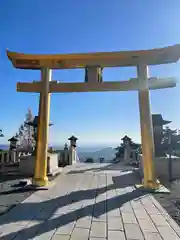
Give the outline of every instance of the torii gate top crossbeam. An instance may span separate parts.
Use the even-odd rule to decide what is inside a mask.
[[[111,52],[90,53],[82,54],[53,54],[55,55],[45,54],[40,55],[34,54],[26,54],[7,51],[7,56],[12,62],[15,68],[28,69],[32,69],[37,70],[42,68],[59,69],[66,69],[83,68],[93,66],[107,67],[134,66],[138,65],[139,62],[143,62],[147,65],[155,65],[168,63],[172,63],[178,61],[180,57],[180,44],[169,46],[169,47],[146,50],[133,51]]]

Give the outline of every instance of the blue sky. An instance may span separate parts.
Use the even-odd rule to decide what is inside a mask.
[[[139,0],[135,1],[129,0],[93,0],[89,1],[83,0],[68,0],[64,1],[54,0],[33,0],[29,1],[19,0],[0,0],[0,105],[1,112],[0,121],[0,126],[3,130],[5,137],[0,139],[0,143],[6,143],[8,138],[14,134],[24,119],[26,111],[30,107],[36,116],[38,109],[38,94],[16,92],[16,82],[20,81],[27,82],[40,79],[40,72],[14,69],[6,56],[5,49],[27,53],[68,53],[146,49],[166,46],[180,43],[180,30],[179,26],[180,18],[179,10],[180,6],[180,0]],[[140,141],[139,113],[137,92],[110,92],[108,93],[89,93],[53,94],[51,100],[51,120],[55,125],[51,127],[49,139],[50,143],[57,144],[65,143],[70,135],[75,134],[79,139],[79,145],[117,145],[124,134],[128,134],[135,141]],[[171,127],[180,129],[180,88],[179,83],[176,88],[155,91],[151,92],[152,113],[161,113],[165,119],[172,120]],[[125,80],[136,76],[136,68],[121,68],[113,69],[104,69],[104,80]],[[180,80],[180,63],[170,65],[158,66],[150,68],[150,76],[177,76]],[[53,80],[74,81],[84,81],[84,74],[82,70],[61,70],[53,72]]]

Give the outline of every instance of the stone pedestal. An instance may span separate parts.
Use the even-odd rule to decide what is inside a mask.
[[[35,156],[29,155],[31,156],[23,156],[19,157],[20,162],[19,163],[19,170],[22,175],[31,176],[35,175],[34,174],[35,164]],[[47,175],[51,176],[55,175],[62,170],[60,169],[62,168],[58,168],[58,154],[54,153],[48,153],[47,162]]]

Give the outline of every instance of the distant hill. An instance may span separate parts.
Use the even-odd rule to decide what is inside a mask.
[[[83,161],[87,158],[93,158],[95,162],[100,160],[98,159],[102,157],[105,159],[105,162],[109,162],[113,160],[111,159],[114,159],[115,155],[115,149],[111,147],[106,147],[108,148],[104,148],[100,150],[92,152],[83,152],[85,151],[81,152],[82,151],[78,150],[78,156],[81,162],[85,162]]]

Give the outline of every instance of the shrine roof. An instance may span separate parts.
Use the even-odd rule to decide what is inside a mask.
[[[158,48],[147,50],[126,51],[108,52],[87,53],[71,54],[28,54],[13,52],[7,50],[7,55],[10,61],[11,61],[15,68],[28,69],[34,69],[36,70],[45,67],[53,69],[64,69],[85,68],[91,66],[106,67],[135,66],[142,61],[148,65],[156,65],[161,64],[172,63],[178,61],[180,57],[180,43],[172,46],[162,48]]]
[[[70,140],[75,140],[75,141],[79,139],[77,138],[73,135],[69,138],[67,139]]]
[[[131,140],[131,138],[130,138],[126,135],[122,138],[120,139],[123,140]]]
[[[17,142],[19,140],[13,136],[12,138],[8,139],[8,141]]]
[[[152,121],[154,126],[159,126],[168,124],[172,122],[172,121],[165,120],[163,119],[161,114],[152,114]]]

